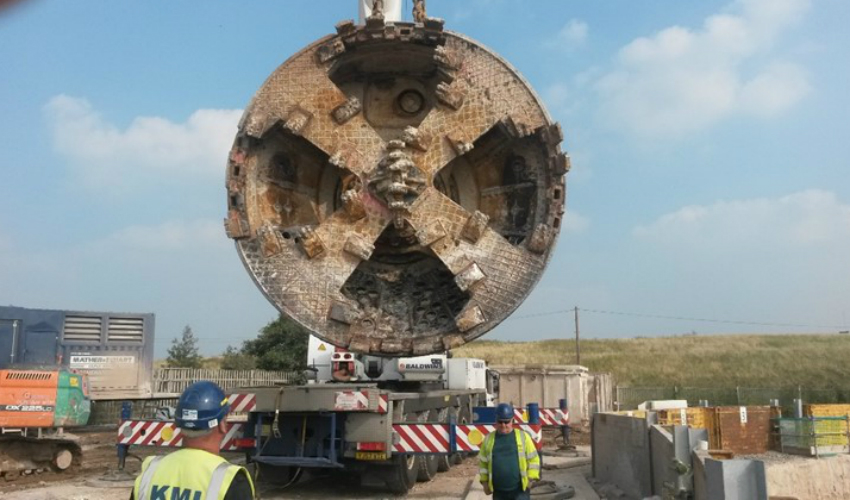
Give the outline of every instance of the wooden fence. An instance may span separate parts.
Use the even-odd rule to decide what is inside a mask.
[[[295,372],[252,370],[195,369],[187,368],[159,368],[154,370],[154,390],[156,397],[162,398],[171,397],[176,397],[189,385],[200,380],[208,380],[216,383],[224,390],[233,389],[238,387],[278,385],[292,383],[299,375]]]

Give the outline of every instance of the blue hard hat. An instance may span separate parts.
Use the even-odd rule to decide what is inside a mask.
[[[179,399],[176,410],[176,422],[178,427],[195,430],[203,430],[212,428],[218,425],[229,411],[230,407],[227,396],[217,384],[209,381],[200,381],[191,385],[184,390]]]
[[[497,405],[495,413],[497,420],[513,420],[514,416],[514,410],[511,404],[507,403],[501,403]]]

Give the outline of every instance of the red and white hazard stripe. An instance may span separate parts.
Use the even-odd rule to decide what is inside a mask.
[[[388,394],[380,394],[378,400],[378,405],[377,412],[383,414],[387,414],[389,405],[388,400]]]
[[[229,427],[220,445],[220,449],[226,451],[234,451],[238,449],[236,440],[241,438],[243,435],[244,424],[240,423],[234,423],[229,425]]]
[[[117,443],[124,445],[170,447],[183,447],[183,435],[180,428],[172,421],[126,420],[119,425],[117,439]],[[228,423],[227,431],[221,443],[220,449],[230,451],[238,449],[235,441],[242,437],[245,425],[241,423]]]
[[[182,446],[183,437],[181,431],[173,421],[124,420],[119,426],[117,439],[118,444],[131,445],[177,447]]]
[[[458,425],[456,428],[456,445],[458,450],[465,451],[478,451],[481,443],[483,442],[485,436],[490,433],[495,431],[495,425]]]
[[[463,451],[478,451],[480,446],[487,434],[495,431],[495,426],[491,424],[479,424],[475,425],[460,425],[456,426],[456,445],[458,450]],[[542,446],[542,435],[541,426],[524,424],[516,426],[529,433],[539,448]]]
[[[393,430],[398,436],[398,442],[393,445],[393,451],[399,453],[446,453],[450,452],[449,439],[449,426],[444,424],[393,424]]]
[[[568,425],[569,423],[568,411],[562,411],[560,408],[556,409],[540,409],[540,421],[542,425],[551,426],[555,426]]]
[[[540,424],[546,426],[554,426],[569,425],[569,420],[568,411],[563,411],[559,408],[545,408],[539,410],[539,416]],[[526,410],[514,409],[514,419],[515,423],[527,423],[528,419]]]
[[[228,398],[231,407],[230,412],[248,412],[253,411],[256,407],[256,398],[255,394],[249,393],[247,394],[231,394]]]

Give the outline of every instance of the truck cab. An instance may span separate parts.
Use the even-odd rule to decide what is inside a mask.
[[[493,406],[498,397],[499,385],[499,374],[494,370],[489,369],[484,360],[469,358],[454,358],[447,354],[438,354],[415,357],[386,357],[357,354],[332,345],[311,335],[308,347],[309,378],[312,383],[328,383],[375,382],[380,388],[411,391],[430,390],[486,390],[487,398],[487,406]]]

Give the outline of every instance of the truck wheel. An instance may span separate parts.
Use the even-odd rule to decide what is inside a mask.
[[[433,480],[438,471],[437,455],[428,455],[420,457],[419,469],[417,477],[417,480],[421,482],[427,482]]]
[[[386,481],[388,489],[393,493],[399,495],[404,495],[415,484],[419,469],[419,457],[414,455],[396,454],[392,458],[392,463],[391,470]]]
[[[283,485],[297,482],[296,474],[298,474],[298,469],[296,468],[285,466],[278,466],[262,463],[256,463],[255,465],[259,472],[258,477],[259,480],[275,485]]]
[[[446,472],[451,468],[454,463],[452,454],[444,454],[437,457],[437,468],[438,472]]]

